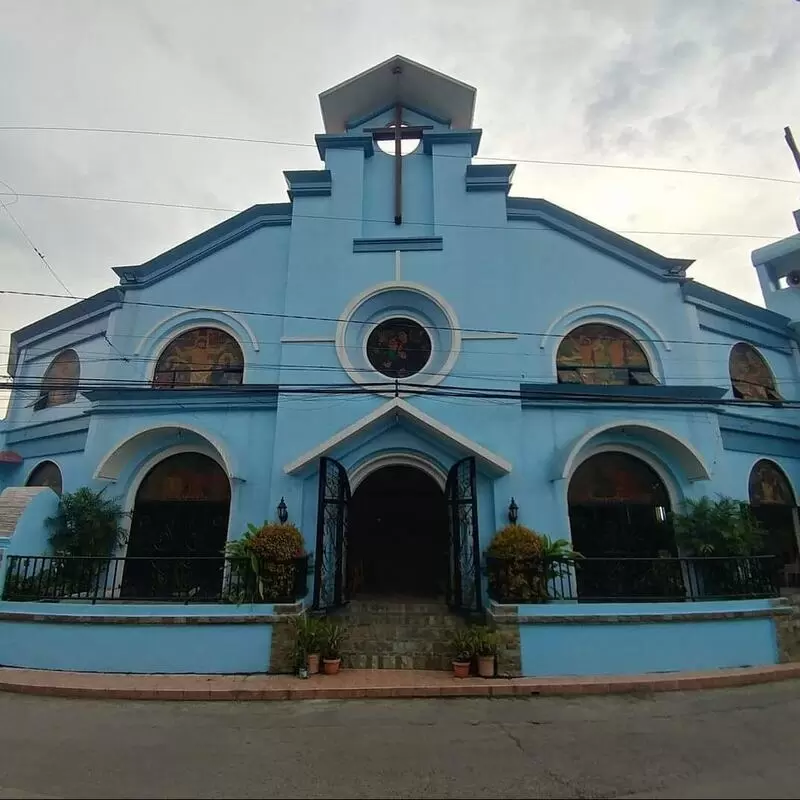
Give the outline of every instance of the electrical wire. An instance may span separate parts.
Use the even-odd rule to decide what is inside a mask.
[[[316,143],[259,138],[150,130],[96,127],[80,127],[37,125],[1,125],[0,131],[92,133],[128,135],[202,140],[303,148],[317,150]],[[498,156],[474,156],[474,160],[509,163],[521,163],[578,168],[611,169],[694,175],[710,177],[719,177],[800,185],[798,180],[769,176],[675,167],[659,167],[643,165],[631,165],[561,160],[524,158]],[[437,157],[450,157],[464,159],[461,155],[437,154]]]

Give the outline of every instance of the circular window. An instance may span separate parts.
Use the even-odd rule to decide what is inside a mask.
[[[368,336],[366,347],[368,361],[372,367],[385,376],[396,379],[409,377],[423,370],[431,356],[431,340],[426,330],[418,323],[412,320],[403,318],[392,318],[377,325]]]

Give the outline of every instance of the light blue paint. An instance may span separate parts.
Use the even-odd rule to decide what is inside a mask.
[[[522,675],[531,676],[637,674],[658,672],[710,670],[721,668],[777,664],[778,656],[774,623],[771,617],[635,623],[570,623],[520,624]],[[770,601],[746,601],[686,603],[599,604],[520,606],[519,615],[555,618],[576,618],[609,614],[617,616],[726,613],[767,609]]]
[[[34,412],[28,391],[13,392],[0,443],[5,448],[11,435],[26,460],[22,467],[3,469],[2,483],[20,485],[39,460],[51,457],[62,469],[65,489],[103,488],[130,509],[142,472],[171,447],[211,451],[224,463],[233,486],[228,538],[239,537],[249,523],[272,518],[282,496],[311,549],[318,525],[316,467],[288,475],[286,466],[324,445],[391,399],[394,387],[366,364],[363,345],[368,328],[386,313],[413,313],[429,325],[436,353],[418,379],[451,391],[457,386],[491,392],[556,384],[555,358],[560,338],[582,322],[600,320],[630,329],[644,342],[662,385],[682,390],[688,402],[680,406],[632,403],[609,392],[591,402],[522,404],[518,398],[486,400],[428,394],[406,398],[413,407],[511,464],[508,475],[482,470],[478,484],[481,545],[505,522],[510,497],[517,498],[521,522],[555,538],[570,538],[563,464],[576,463],[594,448],[629,447],[648,456],[669,483],[676,499],[722,494],[745,499],[750,468],[759,455],[775,455],[795,486],[800,485],[800,455],[794,435],[779,436],[800,424],[797,408],[736,407],[741,421],[719,423],[723,407],[715,402],[727,382],[729,348],[740,339],[762,342],[782,395],[789,400],[800,399],[800,370],[788,318],[684,279],[688,261],[661,255],[543,199],[506,196],[513,165],[472,165],[481,132],[454,130],[419,105],[403,113],[412,124],[431,125],[420,147],[403,161],[403,225],[393,225],[394,158],[379,151],[362,128],[385,124],[392,97],[376,98],[374,111],[353,108],[356,128],[315,138],[323,161],[319,170],[287,172],[294,201],[255,206],[139,266],[116,267],[120,285],[14,333],[10,370],[22,382],[41,380],[51,355],[68,346],[76,348],[86,381],[149,384],[154,364],[170,339],[193,325],[219,325],[237,338],[245,356],[244,381],[250,388],[294,384],[354,384],[342,367],[336,345],[337,325],[350,304],[373,286],[401,281],[393,293],[364,305],[364,316],[344,333],[342,343],[359,374],[388,390],[386,395],[299,397],[246,391],[227,404],[202,391],[185,401],[166,394],[141,402],[134,394],[79,396],[75,403]],[[389,420],[329,451],[352,467],[380,453],[424,454],[446,471],[465,450],[421,425]],[[654,427],[691,445],[711,473],[708,480],[689,474],[687,458],[657,435],[625,429],[628,423]],[[442,374],[457,337],[437,304],[407,283],[443,300],[464,336],[450,372]],[[577,447],[585,432],[613,424],[618,426]],[[108,475],[98,468],[110,458],[118,464]]]
[[[198,625],[114,625],[0,621],[0,664],[5,666],[70,671],[140,673],[183,673],[220,674],[265,672],[268,668],[272,633],[270,624]]]
[[[69,602],[57,603],[18,602],[0,601],[0,613],[43,614],[70,617],[80,616],[115,617],[147,616],[162,617],[198,617],[217,616],[221,617],[268,616],[274,613],[274,606],[270,604],[187,604],[165,603],[131,604],[101,603],[97,604]]]

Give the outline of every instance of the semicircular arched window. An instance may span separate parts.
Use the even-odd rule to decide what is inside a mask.
[[[42,380],[42,386],[40,394],[34,405],[34,410],[71,403],[75,401],[80,374],[80,363],[77,353],[71,348],[58,354],[48,367]]]
[[[794,494],[788,479],[778,465],[767,459],[760,459],[752,468],[749,479],[749,498],[751,505],[757,506],[764,505],[776,505],[793,507],[795,503]]]
[[[634,338],[620,329],[601,323],[588,323],[574,329],[561,340],[557,353],[557,375],[559,383],[602,385],[657,385],[658,381],[653,374],[644,350]]]
[[[738,399],[754,401],[782,401],[781,397],[777,390],[774,378],[766,361],[756,348],[743,342],[738,342],[731,350],[729,358],[729,371],[734,397]]]
[[[244,359],[241,347],[231,335],[220,329],[209,327],[198,327],[183,333],[170,342],[157,361],[152,385],[161,388],[187,387],[198,388],[241,384],[243,379]]]
[[[26,486],[33,487],[50,487],[57,495],[62,496],[63,486],[62,475],[59,466],[51,461],[43,461],[36,466],[30,474],[26,482]]]

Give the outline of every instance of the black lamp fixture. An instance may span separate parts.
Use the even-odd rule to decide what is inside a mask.
[[[508,509],[508,519],[511,524],[516,524],[518,517],[518,512],[519,508],[512,496]]]
[[[283,496],[280,501],[277,507],[278,519],[281,524],[285,524],[288,520],[288,509]]]

